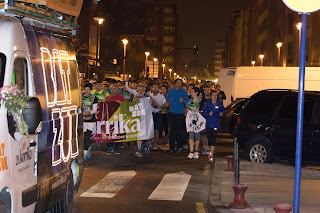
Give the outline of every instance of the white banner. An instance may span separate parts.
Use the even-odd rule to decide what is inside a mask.
[[[206,128],[205,123],[206,125],[206,120],[199,112],[195,111],[193,111],[189,110],[186,117],[186,126],[187,132],[193,132],[198,133],[205,129]]]

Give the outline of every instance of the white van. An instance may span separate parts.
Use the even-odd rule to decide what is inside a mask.
[[[226,99],[224,102],[224,106],[228,106],[232,102],[238,98],[248,98],[252,95],[261,90],[268,89],[298,89],[299,73],[299,67],[254,67],[249,67],[224,68],[219,71],[218,84],[221,85],[221,90],[225,91]],[[312,91],[320,91],[320,67],[306,67],[305,84],[305,90]]]
[[[54,209],[58,211],[71,212],[74,192],[79,185],[83,168],[83,140],[81,108],[81,95],[79,87],[77,65],[74,51],[71,45],[70,35],[64,33],[61,26],[24,17],[16,17],[5,10],[0,10],[0,87],[17,84],[18,88],[29,98],[28,105],[24,115],[25,120],[28,125],[30,136],[22,136],[17,132],[15,121],[9,116],[2,100],[0,110],[0,213],[19,213],[44,212]]]

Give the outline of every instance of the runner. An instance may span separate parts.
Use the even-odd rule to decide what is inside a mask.
[[[220,117],[224,115],[225,109],[220,101],[217,101],[218,97],[218,95],[216,91],[212,91],[211,96],[211,101],[206,102],[203,107],[202,109],[203,113],[202,112],[203,115],[206,119],[206,131],[208,139],[208,144],[210,147],[210,152],[208,155],[209,161],[207,162],[212,163],[213,163],[213,156],[215,148],[217,134],[219,125]]]
[[[84,120],[83,124],[84,138],[84,156],[83,160],[87,161],[91,156],[90,138],[91,138],[92,133],[94,130],[96,121],[95,114],[97,112],[98,98],[91,94],[92,88],[92,84],[88,83],[87,82],[84,86],[84,93],[82,96],[83,116],[83,120]]]

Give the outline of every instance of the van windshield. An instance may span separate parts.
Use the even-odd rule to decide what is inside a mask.
[[[0,88],[3,87],[4,76],[5,72],[6,58],[4,54],[0,53]]]

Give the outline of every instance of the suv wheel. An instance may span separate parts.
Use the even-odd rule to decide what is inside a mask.
[[[268,140],[267,142],[268,139],[260,138],[254,138],[250,140],[246,147],[246,153],[248,157],[251,162],[262,163],[272,163],[274,159],[274,152],[271,144]]]

